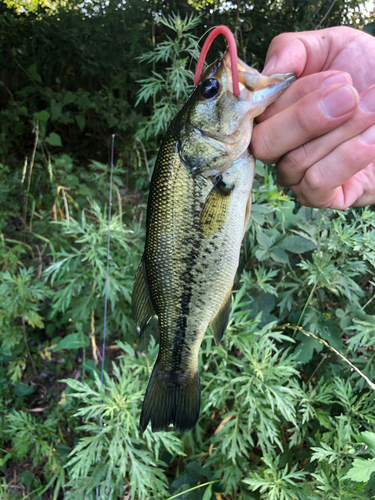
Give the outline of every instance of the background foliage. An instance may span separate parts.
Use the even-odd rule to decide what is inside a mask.
[[[375,278],[375,213],[371,207],[340,212],[303,208],[290,192],[281,191],[275,183],[273,168],[258,161],[252,212],[236,281],[231,322],[221,345],[215,346],[208,331],[200,352],[202,395],[201,417],[194,431],[183,434],[174,431],[139,434],[138,425],[142,398],[158,349],[158,331],[154,322],[140,340],[137,336],[130,315],[130,296],[134,274],[143,249],[146,199],[150,176],[164,129],[191,89],[196,43],[207,27],[222,23],[234,29],[242,59],[261,70],[268,45],[277,33],[346,24],[370,30],[375,17],[354,0],[219,2],[215,0],[136,1],[44,2],[9,0],[0,5],[0,444],[0,499],[147,499],[230,500],[375,499],[375,363]],[[116,134],[110,259],[108,337],[103,385],[100,380],[101,344],[103,317],[109,178],[108,155],[111,134]],[[210,51],[212,61],[224,47],[220,39]]]

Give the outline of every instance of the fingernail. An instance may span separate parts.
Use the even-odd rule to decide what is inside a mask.
[[[375,112],[375,85],[373,85],[373,86],[366,90],[366,91],[360,98],[360,107],[366,112],[372,113]]]
[[[322,83],[322,87],[323,87],[334,84],[341,84],[339,83],[347,84],[351,84],[352,82],[351,76],[348,73],[342,72],[332,75],[325,79]]]
[[[262,72],[263,75],[269,75],[275,66],[276,64],[277,59],[277,55],[273,55],[268,61],[264,68]]]
[[[367,145],[375,145],[375,125],[373,125],[365,131],[359,135],[359,140],[360,138],[361,142]]]
[[[358,100],[357,94],[354,88],[348,85],[343,85],[337,88],[332,91],[321,100],[321,104],[324,112],[328,116],[332,118],[336,118],[346,114],[351,111],[357,106]]]

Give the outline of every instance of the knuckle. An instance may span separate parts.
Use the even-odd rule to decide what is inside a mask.
[[[299,183],[303,176],[305,171],[311,166],[310,146],[306,144],[291,151],[282,157],[278,163],[278,182],[281,186],[286,187]]]
[[[310,137],[312,133],[311,122],[311,118],[302,105],[304,103],[302,103],[298,106],[294,115],[296,126],[300,131],[302,134],[304,138],[310,138]]]
[[[306,172],[304,176],[303,181],[305,185],[308,192],[311,191],[315,191],[320,189],[325,186],[324,185],[324,180],[321,174],[321,171],[318,165],[316,165],[312,168],[309,168]]]
[[[294,187],[291,187],[292,190],[296,195],[298,199],[301,204],[302,205],[306,207],[313,207],[314,205],[309,199],[309,197],[305,195],[305,193],[296,187],[292,186]]]
[[[280,34],[276,36],[272,39],[269,49],[269,51],[272,51],[273,46],[277,46],[285,38],[285,34]]]
[[[272,141],[267,129],[267,127],[262,127],[262,125],[258,125],[255,129],[253,135],[253,139],[251,143],[253,153],[255,157],[267,163],[271,163],[275,162],[276,158],[272,150]]]
[[[289,39],[294,37],[294,33],[282,33],[274,37],[270,45],[270,47],[271,49],[273,45],[279,45],[283,43],[285,41],[289,40]]]
[[[283,157],[280,161],[280,163],[284,169],[296,171],[306,170],[311,164],[308,144],[305,144],[291,151]]]
[[[306,198],[305,197],[301,197],[301,200],[299,197],[300,204],[306,207],[313,208],[315,207],[315,204],[311,202]]]
[[[289,188],[290,186],[290,185],[287,180],[287,178],[283,175],[278,166],[277,173],[277,181],[278,185],[285,188]]]
[[[311,92],[312,82],[314,74],[313,76],[309,76],[302,79],[297,79],[293,84],[292,91],[293,89],[294,98],[296,102],[300,100],[306,96],[307,94]]]

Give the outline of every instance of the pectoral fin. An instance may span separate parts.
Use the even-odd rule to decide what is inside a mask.
[[[133,285],[132,298],[132,312],[133,320],[137,331],[140,337],[151,319],[155,315],[154,306],[153,308],[148,282],[144,258],[143,256],[137,271]]]
[[[220,309],[212,321],[211,320],[210,326],[216,345],[220,342],[224,334],[228,324],[230,315],[231,307],[231,302],[232,300],[231,289],[229,293],[223,303]]]
[[[200,225],[200,231],[206,238],[216,233],[225,224],[228,212],[228,208],[230,204],[231,193],[233,189],[233,185],[224,183],[221,179],[212,189],[205,203],[201,214]]]

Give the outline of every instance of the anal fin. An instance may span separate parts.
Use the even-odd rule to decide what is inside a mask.
[[[229,293],[223,302],[218,312],[211,322],[210,326],[216,345],[220,342],[224,334],[228,324],[231,310],[231,305],[232,297],[230,289]]]
[[[243,237],[244,237],[249,219],[251,211],[251,201],[252,203],[251,195],[251,191],[250,191],[248,200],[246,206],[245,216],[243,233]]]
[[[132,297],[132,315],[138,335],[141,336],[147,325],[151,319],[155,314],[154,307],[153,308],[148,282],[144,258],[143,256],[136,274],[133,286]]]

